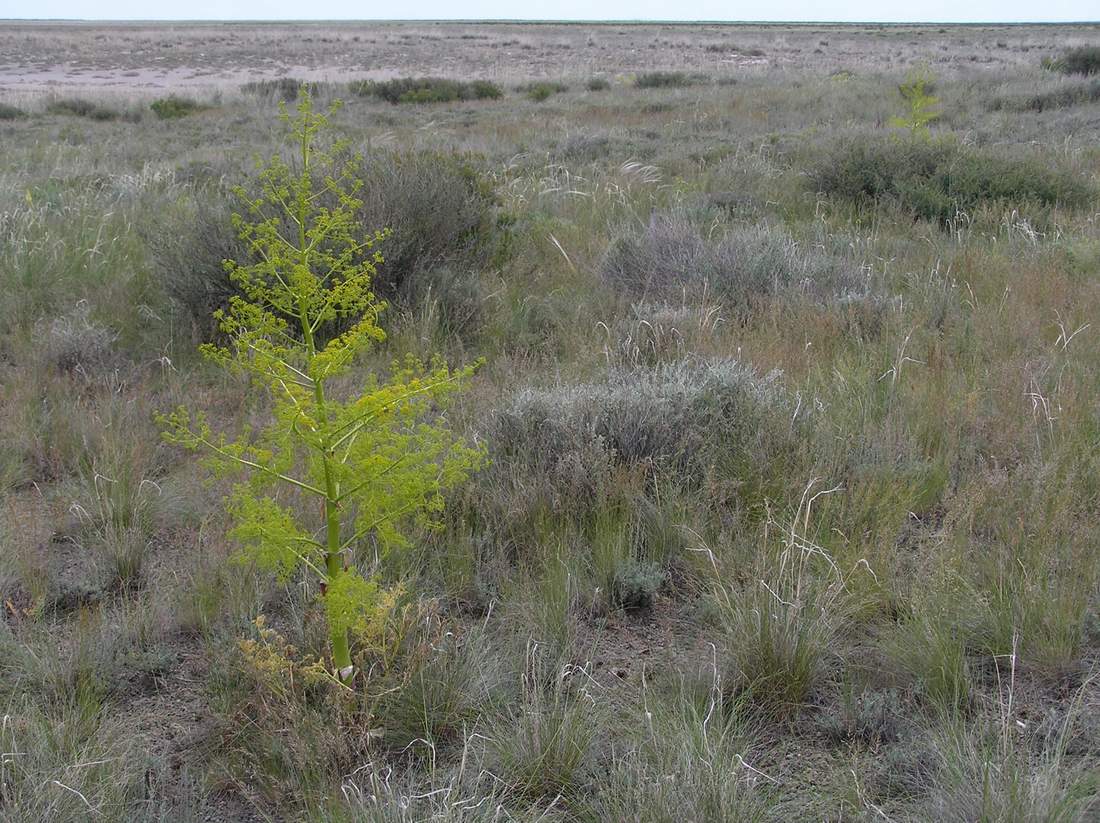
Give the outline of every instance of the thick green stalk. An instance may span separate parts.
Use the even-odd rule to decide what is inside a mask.
[[[341,552],[339,506],[340,486],[334,478],[330,462],[334,455],[326,435],[320,446],[324,478],[324,512],[326,527],[326,543],[325,566],[328,584],[334,581],[345,572]],[[307,271],[309,267],[309,255],[306,232],[306,223],[309,205],[310,159],[308,128],[304,128],[301,141],[302,161],[301,187],[298,193],[298,250],[301,255],[301,264]],[[352,679],[354,668],[351,660],[348,630],[333,629],[330,633],[334,666],[338,679],[346,684]],[[316,354],[312,323],[305,296],[299,298],[299,317],[308,356],[311,363]],[[323,428],[328,421],[323,379],[313,374],[314,390],[318,421]]]

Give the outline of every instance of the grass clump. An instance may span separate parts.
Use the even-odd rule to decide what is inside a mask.
[[[1100,763],[1095,756],[1072,762],[1066,757],[1067,736],[1064,729],[1044,739],[1030,731],[1020,732],[1012,717],[1005,716],[995,721],[980,719],[969,727],[957,721],[948,721],[936,736],[937,768],[933,778],[926,809],[929,819],[997,821],[1055,821],[1068,823],[1093,819],[1100,807]]]
[[[352,83],[350,87],[352,93],[366,97],[374,97],[393,104],[412,104],[438,103],[475,100],[494,100],[503,97],[503,90],[494,83],[482,80],[468,81],[459,81],[435,77],[421,77],[419,78],[401,78],[385,81],[360,81]]]
[[[635,86],[642,89],[686,87],[699,84],[705,81],[705,76],[677,71],[655,71],[639,74],[635,79]]]
[[[155,100],[150,104],[150,108],[158,119],[162,120],[182,118],[206,110],[206,106],[193,99],[173,95]]]
[[[641,823],[662,823],[671,820],[753,823],[770,819],[771,804],[766,787],[756,780],[748,764],[752,759],[752,729],[747,725],[738,704],[722,694],[718,679],[704,685],[688,679],[664,693],[648,692],[645,707],[631,727],[635,731],[612,755],[607,775],[587,800],[585,820],[629,820]]]
[[[585,87],[588,91],[595,92],[604,91],[609,89],[611,84],[606,78],[598,77],[593,77],[586,82]]]
[[[63,98],[51,102],[46,106],[46,111],[51,114],[88,118],[97,121],[110,121],[118,119],[120,115],[117,110],[103,106],[97,103],[81,98]]]
[[[1084,207],[1095,198],[1095,190],[1079,175],[1035,154],[1011,154],[962,146],[951,140],[863,140],[840,142],[822,153],[810,166],[808,174],[817,191],[862,205],[890,201],[917,217],[946,223],[960,213],[986,206],[1020,208]]]
[[[511,708],[490,720],[489,759],[496,777],[502,781],[509,795],[529,801],[561,797],[572,801],[579,796],[588,776],[596,733],[597,713],[587,694],[576,692],[573,682],[574,673],[569,665],[554,671],[538,651],[537,644],[532,643],[528,647],[521,678],[519,698]]]
[[[1100,74],[1100,46],[1082,46],[1067,50],[1060,57],[1046,60],[1047,67],[1062,74],[1079,75],[1087,75]]]

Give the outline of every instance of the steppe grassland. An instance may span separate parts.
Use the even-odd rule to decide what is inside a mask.
[[[906,820],[1088,820],[1096,814],[1100,703],[1098,367],[1100,107],[1089,78],[1044,70],[1041,60],[1100,40],[1095,27],[606,27],[384,24],[354,26],[4,27],[0,215],[0,423],[3,746],[0,811],[2,819],[617,820],[763,820],[855,818]],[[161,441],[152,414],[186,400],[230,431],[263,420],[266,403],[245,381],[208,368],[194,348],[216,332],[208,314],[229,295],[220,260],[244,253],[229,227],[230,187],[277,147],[277,84],[242,92],[243,83],[283,76],[315,82],[318,100],[344,99],[335,128],[365,154],[364,223],[393,228],[379,280],[389,338],[361,371],[380,371],[406,352],[485,364],[449,422],[486,446],[493,462],[449,500],[447,528],[382,561],[365,541],[354,561],[406,586],[389,646],[355,694],[303,684],[300,672],[326,645],[309,580],[280,584],[233,561],[221,499],[231,486]],[[504,93],[496,100],[398,106],[352,92],[346,82],[426,75],[494,81]],[[889,124],[907,111],[897,87],[918,69],[929,75],[940,114],[926,137]],[[175,93],[197,108],[162,121],[148,105]]]

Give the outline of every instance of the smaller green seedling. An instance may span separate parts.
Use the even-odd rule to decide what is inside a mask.
[[[929,92],[933,79],[929,74],[922,70],[912,72],[906,81],[899,85],[899,92],[909,111],[905,115],[892,117],[889,124],[895,127],[908,129],[914,136],[928,137],[930,124],[940,117],[939,100]]]

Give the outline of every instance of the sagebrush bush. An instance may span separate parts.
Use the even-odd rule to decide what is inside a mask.
[[[377,153],[364,157],[357,173],[361,186],[357,194],[360,205],[356,216],[366,225],[393,230],[372,288],[380,296],[408,304],[430,296],[438,301],[449,329],[458,332],[477,320],[482,304],[476,272],[490,263],[503,247],[504,229],[498,224],[496,198],[479,169],[471,161],[448,154],[429,152]],[[189,320],[198,337],[208,340],[217,331],[212,312],[227,305],[230,298],[239,292],[225,271],[224,260],[253,261],[252,250],[235,234],[229,221],[236,200],[223,184],[195,186],[190,197],[157,216],[144,232],[164,288]]]
[[[709,295],[727,310],[746,310],[766,298],[796,293],[820,300],[867,292],[863,277],[844,261],[821,251],[808,252],[782,230],[763,227],[731,227],[715,240],[709,240],[681,213],[656,212],[642,231],[633,230],[613,241],[600,267],[601,277],[616,290],[639,299],[679,301]]]
[[[1100,101],[1100,79],[1090,81],[1072,82],[1066,81],[1052,89],[1031,94],[1001,95],[990,100],[986,108],[992,111],[1030,112],[1041,113],[1048,110],[1066,108],[1093,103]]]
[[[593,77],[586,82],[585,87],[588,91],[596,92],[606,90],[610,88],[610,82],[606,79],[602,77]]]
[[[413,281],[421,272],[440,266],[473,269],[488,265],[501,250],[502,230],[498,220],[496,196],[488,180],[475,160],[458,155],[438,152],[377,153],[368,154],[363,161],[363,186],[359,193],[361,219],[392,231],[374,287],[383,296],[397,296],[406,290],[416,291],[420,286]]]
[[[902,139],[884,140],[856,139],[838,143],[820,154],[809,166],[808,175],[818,192],[864,204],[891,200],[920,218],[945,222],[954,218],[960,212],[986,205],[1002,206],[1008,208],[1085,206],[1096,196],[1092,186],[1078,175],[1049,159],[1032,154],[1011,154],[962,146],[953,140]]]
[[[760,377],[752,368],[734,360],[686,361],[630,371],[613,371],[605,382],[520,390],[507,405],[496,412],[489,428],[494,473],[523,476],[529,493],[540,484],[558,507],[589,507],[617,466],[663,471],[698,480],[720,456],[734,449],[762,457],[775,447],[773,420],[790,421],[788,401],[775,373]]]
[[[205,110],[206,106],[193,99],[172,95],[171,96],[155,100],[150,104],[150,108],[158,119],[164,120],[181,118]]]
[[[702,75],[676,71],[656,71],[639,74],[635,79],[635,87],[640,88],[669,88],[690,86],[704,82],[706,78]]]
[[[0,103],[0,121],[20,119],[26,117],[26,113],[18,107],[7,103]]]
[[[230,298],[240,293],[225,271],[225,260],[246,261],[252,259],[249,245],[232,230],[231,217],[236,204],[232,193],[223,185],[206,185],[193,188],[191,197],[173,204],[172,210],[157,215],[151,225],[144,226],[142,232],[150,249],[159,282],[169,298],[179,307],[182,317],[190,324],[195,338],[206,341],[217,335],[219,325],[213,313],[228,306]]]
[[[882,743],[890,743],[899,740],[905,709],[895,691],[880,691],[867,690],[857,693],[850,688],[841,694],[838,705],[817,720],[817,728],[832,741],[837,744],[853,742],[876,746]]]
[[[90,118],[99,121],[106,121],[118,119],[120,113],[116,110],[82,98],[63,98],[49,103],[46,108],[47,113]]]
[[[536,81],[522,85],[517,86],[515,90],[522,93],[534,102],[541,102],[556,94],[568,91],[568,86],[560,81]]]
[[[365,97],[374,97],[393,104],[406,103],[436,103],[475,100],[495,100],[503,96],[503,90],[494,83],[482,80],[466,81],[459,81],[435,77],[420,77],[418,78],[400,78],[384,81],[358,81],[350,84],[350,89],[354,94]]]
[[[1082,46],[1067,50],[1057,58],[1047,61],[1050,68],[1065,74],[1089,75],[1100,74],[1100,46]]]

